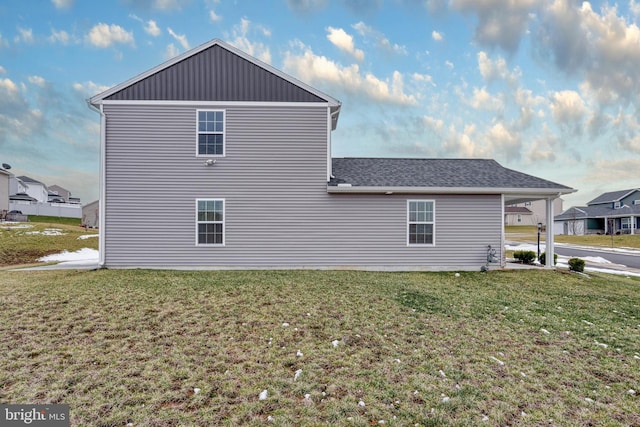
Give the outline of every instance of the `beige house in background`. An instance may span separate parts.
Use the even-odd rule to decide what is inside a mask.
[[[99,199],[82,207],[82,226],[89,228],[98,228],[99,224]]]
[[[4,211],[9,211],[9,194],[10,196],[9,186],[10,178],[11,174],[3,168],[0,168],[0,214]]]
[[[538,222],[546,226],[546,200],[538,200],[536,201],[528,202],[505,206],[504,215],[505,213],[505,225],[537,226]],[[553,216],[560,215],[563,211],[563,198],[556,198],[553,202]]]

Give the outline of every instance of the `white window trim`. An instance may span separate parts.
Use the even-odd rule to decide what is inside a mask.
[[[625,205],[622,204],[624,203],[620,201],[616,201],[615,203],[614,201],[614,209],[619,209]]]
[[[431,199],[411,199],[407,200],[406,209],[406,243],[408,247],[432,247],[436,246],[436,201]],[[432,209],[433,221],[427,222],[410,222],[410,202],[428,202],[432,203]],[[432,243],[410,243],[410,224],[433,224],[433,236]]]
[[[226,245],[226,199],[222,198],[197,198],[195,204],[195,246],[214,247],[222,247]],[[222,216],[222,243],[217,244],[215,243],[199,243],[198,238],[199,230],[198,228],[199,224],[214,223],[220,223],[220,221],[198,221],[198,203],[201,201],[220,201],[223,203]]]
[[[621,220],[621,229],[628,230],[629,230],[632,228],[632,224],[631,217],[622,217]]]
[[[196,109],[195,120],[195,127],[196,131],[195,142],[195,149],[196,157],[215,158],[219,158],[226,157],[226,120],[227,118],[226,109],[204,108],[206,109]],[[199,112],[223,112],[223,122],[222,139],[223,137],[222,150],[223,154],[199,154],[199,136],[201,133],[206,134],[210,134],[213,132],[199,132]]]

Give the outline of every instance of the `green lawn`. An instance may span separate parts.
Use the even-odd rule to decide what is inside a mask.
[[[480,273],[382,273],[335,271],[176,272],[135,270],[0,272],[0,403],[69,403],[73,426],[164,426],[263,425],[270,419],[275,426],[312,425],[366,426],[383,424],[392,426],[481,425],[598,425],[619,426],[640,425],[640,396],[640,368],[640,280],[618,276],[592,276],[546,271],[498,271]],[[259,400],[261,391],[267,390],[267,399]]]
[[[554,236],[554,242],[567,243],[579,245],[621,248],[629,248],[640,249],[640,234],[634,235],[590,235],[580,236],[558,235]],[[537,228],[533,226],[506,226],[505,229],[507,240],[527,242],[532,242],[537,241]],[[546,235],[544,231],[540,236],[542,241],[546,241]]]

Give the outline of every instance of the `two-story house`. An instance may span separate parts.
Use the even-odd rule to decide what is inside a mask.
[[[629,189],[604,193],[589,202],[586,206],[572,207],[554,218],[555,234],[579,235],[592,234],[638,234],[640,227],[640,189]]]
[[[545,199],[551,219],[553,199],[576,190],[503,167],[491,159],[429,159],[331,158],[331,139],[341,113],[341,102],[217,39],[198,47],[89,99],[89,103],[101,116],[100,264],[112,268],[189,268],[216,269],[251,268],[354,268],[400,270],[477,270],[486,263],[490,248],[502,260],[504,204]]]

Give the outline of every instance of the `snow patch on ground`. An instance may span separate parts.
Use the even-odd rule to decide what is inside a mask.
[[[78,240],[84,240],[89,238],[98,237],[99,237],[99,234],[88,234],[86,235],[82,235],[78,237]]]
[[[64,233],[61,229],[51,228],[47,228],[42,231],[28,231],[23,234],[28,235],[36,235],[55,236],[60,236],[65,235],[68,233]]]
[[[73,252],[63,251],[62,253],[54,254],[39,258],[38,261],[47,262],[58,262],[75,261],[79,261],[90,260],[96,262],[98,261],[99,253],[97,250],[88,248],[83,248]]]

